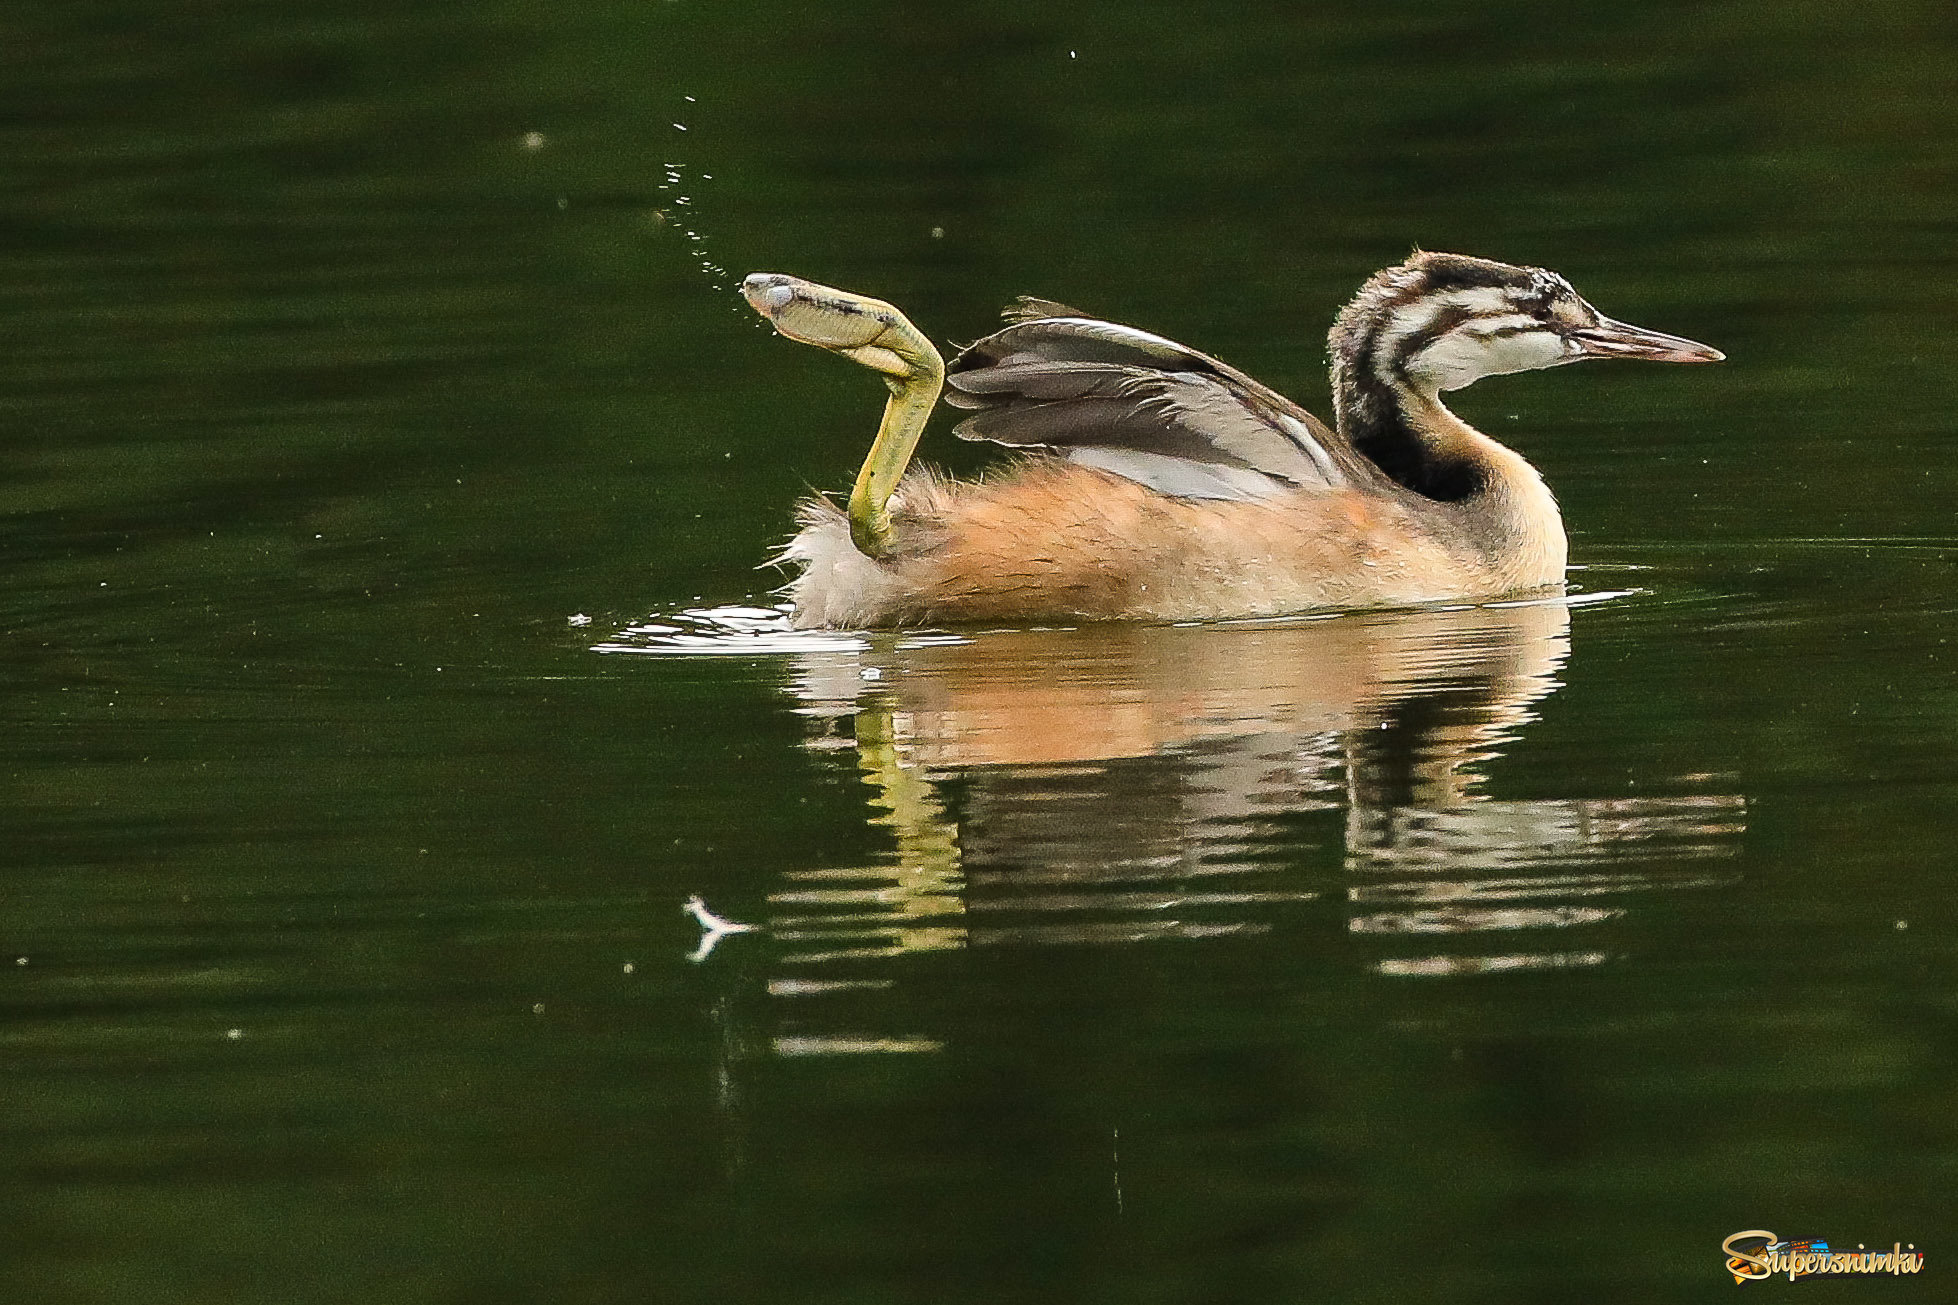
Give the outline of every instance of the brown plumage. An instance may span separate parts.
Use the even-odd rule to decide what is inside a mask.
[[[788,589],[801,626],[858,626],[1057,619],[1193,619],[1476,599],[1551,589],[1562,584],[1567,544],[1556,502],[1525,459],[1454,416],[1439,395],[1486,376],[1599,356],[1711,362],[1721,356],[1709,347],[1604,319],[1556,274],[1454,255],[1420,254],[1373,277],[1340,315],[1330,335],[1336,426],[1331,428],[1237,369],[1165,339],[1034,299],[1007,310],[1011,325],[969,347],[943,372],[948,404],[971,411],[956,433],[1024,451],[1006,470],[974,482],[954,482],[922,470],[895,481],[940,386],[936,351],[890,306],[786,277],[756,274],[743,291],[787,335],[836,350],[886,374],[895,396],[847,516],[824,499],[805,503],[785,559],[803,567]]]

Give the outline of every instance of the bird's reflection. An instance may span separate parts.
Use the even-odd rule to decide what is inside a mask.
[[[1266,623],[1170,627],[1134,625],[917,637],[797,656],[789,689],[815,725],[814,746],[855,749],[878,822],[894,832],[898,851],[887,865],[789,871],[767,922],[787,961],[810,964],[1000,943],[1068,945],[1270,931],[1302,902],[1343,900],[1344,928],[1374,944],[1369,963],[1382,974],[1426,975],[1595,963],[1608,949],[1567,940],[1617,915],[1638,893],[1717,880],[1707,862],[1729,852],[1743,821],[1740,797],[1706,791],[1632,801],[1577,798],[1496,800],[1477,791],[1486,767],[1552,691],[1569,650],[1569,607],[1545,602]]]

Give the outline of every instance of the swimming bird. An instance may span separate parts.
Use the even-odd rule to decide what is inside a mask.
[[[1556,500],[1525,458],[1456,417],[1440,397],[1482,378],[1600,357],[1711,363],[1724,357],[1712,347],[1604,317],[1556,272],[1454,254],[1421,252],[1372,276],[1337,317],[1328,338],[1335,421],[1332,427],[1241,371],[1169,339],[1041,299],[1023,298],[1004,312],[1009,325],[963,350],[947,368],[933,344],[890,303],[778,273],[748,275],[741,293],[785,337],[834,351],[881,374],[891,392],[882,422],[844,511],[821,497],[804,501],[783,560],[801,568],[787,588],[796,626],[868,628],[930,623],[1097,619],[1189,620],[1486,599],[1561,589],[1568,545]],[[1023,451],[1003,472],[966,483],[906,467],[939,396],[970,413],[954,433]]]

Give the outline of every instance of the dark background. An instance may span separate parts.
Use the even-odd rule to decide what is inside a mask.
[[[67,0],[0,12],[0,997],[0,1284],[13,1299],[63,1302],[835,1300],[1651,1300],[1729,1292],[1717,1246],[1741,1228],[1949,1253],[1954,1051],[1949,825],[1954,793],[1952,329],[1958,294],[1958,19],[1935,3],[1293,4],[272,3]],[[1462,412],[1536,461],[1565,506],[1581,588],[1638,592],[1575,613],[1563,683],[1482,769],[1496,799],[1583,804],[1698,792],[1745,801],[1716,884],[1632,897],[1570,949],[1521,938],[1513,952],[1603,961],[1416,980],[1350,925],[1340,811],[1303,801],[1227,838],[1313,902],[1268,910],[1257,934],[1126,946],[1022,945],[904,954],[864,969],[823,1027],[914,1040],[924,1053],[781,1055],[778,940],[736,937],[696,969],[686,895],[751,920],[797,871],[902,862],[847,749],[808,749],[786,657],[638,658],[589,651],[633,622],[688,606],[764,601],[792,499],[852,475],[879,402],[871,377],[767,333],[731,291],[746,270],[785,270],[892,299],[940,340],[976,338],[1011,294],[1041,293],[1189,341],[1324,410],[1323,331],[1361,279],[1418,244],[1557,268],[1608,313],[1725,348],[1725,368],[1588,367],[1496,380],[1459,398]],[[976,839],[984,777],[942,775],[949,816]],[[985,457],[933,430],[927,456],[964,470]]]

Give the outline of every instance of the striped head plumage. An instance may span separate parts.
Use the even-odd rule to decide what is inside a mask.
[[[1558,273],[1454,254],[1419,252],[1408,261],[1375,274],[1340,315],[1328,340],[1337,401],[1365,405],[1367,391],[1382,387],[1400,395],[1430,398],[1488,376],[1545,368],[1593,357],[1616,357],[1678,362],[1719,361],[1723,355],[1705,345],[1605,318]]]

